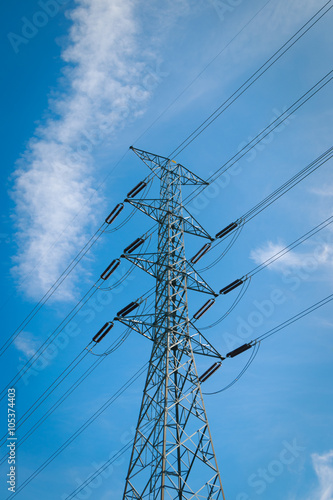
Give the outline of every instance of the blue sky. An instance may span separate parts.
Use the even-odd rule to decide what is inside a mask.
[[[126,0],[13,1],[2,6],[2,58],[6,77],[2,79],[2,154],[1,185],[2,345],[31,311],[116,204],[124,199],[128,191],[148,174],[148,170],[127,147],[132,146],[167,156],[325,3],[314,1],[170,0],[166,2]],[[332,386],[332,317],[330,303],[262,343],[256,359],[242,379],[230,389],[215,396],[204,397],[227,500],[333,500]],[[205,179],[332,69],[331,60],[333,11],[329,12],[240,98],[177,157],[178,161]],[[332,90],[331,82],[242,160],[234,171],[189,205],[195,216],[212,235],[236,219],[331,146]],[[259,335],[332,293],[333,232],[330,226],[254,277],[242,301],[220,325],[203,332],[222,354]],[[216,289],[229,284],[331,215],[333,188],[331,160],[246,225],[229,254],[203,276]],[[133,332],[122,346],[105,360],[17,451],[18,485],[23,482],[149,359],[150,342]],[[38,498],[63,499],[133,436],[144,383],[143,375],[16,497],[28,500]],[[153,225],[143,214],[137,214],[122,230],[103,235],[1,358],[2,383],[6,385],[93,284],[112,259],[117,258],[131,241]],[[89,342],[94,333],[122,307],[153,286],[153,281],[136,268],[122,285],[110,292],[99,291],[66,328],[52,351],[17,384],[17,415],[21,416]],[[130,452],[76,498],[104,500],[121,498]],[[89,354],[17,432],[18,442],[85,370],[97,359]],[[206,393],[221,389],[236,377],[249,358],[247,353],[227,362],[202,388]],[[232,304],[232,296],[223,298],[196,325],[204,327],[218,319]],[[206,298],[194,293],[189,295],[189,308],[192,315]],[[7,463],[1,466],[1,498],[7,498]],[[185,241],[189,258],[202,242],[190,237]],[[123,330],[118,325],[100,347],[100,352]],[[199,374],[210,366],[211,360],[197,357]],[[2,436],[6,431],[6,404],[1,405]],[[198,267],[206,266],[219,255],[216,249]],[[256,13],[260,12],[232,42],[228,44]],[[123,264],[117,278],[129,268]]]

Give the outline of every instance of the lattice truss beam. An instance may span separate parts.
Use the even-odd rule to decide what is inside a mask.
[[[149,274],[157,278],[158,274],[162,266],[167,270],[171,269],[168,260],[168,253],[159,253],[124,254],[121,256]],[[179,283],[180,287],[185,277],[187,280],[187,289],[205,293],[215,296],[218,296],[214,291],[193,267],[192,264],[187,261],[186,262],[187,269],[178,269],[178,275],[175,276],[174,281],[175,288]],[[179,263],[180,264],[184,263],[183,259]]]
[[[160,179],[160,199],[140,203],[147,215],[153,214],[159,224],[157,253],[143,256],[133,255],[125,257],[156,278],[155,315],[136,316],[117,319],[151,339],[153,345],[123,498],[127,500],[140,499],[158,500],[171,499],[224,499],[220,477],[212,442],[193,352],[220,357],[217,352],[196,329],[190,335],[190,323],[188,315],[187,290],[191,289],[215,295],[213,291],[186,261],[184,243],[185,222],[181,200],[181,184],[203,184],[202,180],[180,165],[162,157],[138,150],[134,151]]]

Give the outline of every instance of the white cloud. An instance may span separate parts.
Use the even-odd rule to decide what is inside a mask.
[[[316,474],[318,483],[314,488],[309,495],[303,496],[296,495],[292,494],[288,497],[291,500],[333,500],[333,450],[330,451],[321,455],[316,453],[311,455],[312,463],[313,468]]]
[[[178,17],[187,13],[197,3],[184,0],[167,1],[162,5],[152,2],[142,5],[135,0],[76,0],[76,7],[68,14],[73,23],[69,36],[69,42],[62,55],[64,61],[67,93],[57,94],[50,99],[50,109],[54,115],[36,131],[17,167],[13,192],[16,208],[18,250],[14,263],[13,271],[18,280],[29,274],[29,279],[24,282],[24,290],[30,297],[39,298],[53,283],[76,252],[86,240],[90,225],[94,222],[94,209],[100,205],[101,195],[97,196],[93,152],[94,145],[99,144],[124,126],[129,114],[134,118],[141,115],[154,88],[147,83],[152,80],[152,68],[158,69],[156,62],[159,58],[152,49],[175,23]],[[282,5],[273,9],[273,5],[258,18],[259,26],[269,26],[270,33],[278,33],[283,38],[314,11],[315,2],[296,2],[295,11],[287,0],[283,0]],[[270,52],[277,42],[271,36],[269,44],[258,43],[256,36],[251,47],[248,42],[252,35],[245,32],[233,46],[234,57],[227,53],[232,69],[242,67],[238,58],[254,61],[263,56],[262,51]],[[60,298],[66,300],[73,295],[73,280],[62,289]],[[140,25],[140,13],[145,9],[145,32]],[[258,24],[254,23],[251,29],[259,31]],[[223,80],[229,72],[225,65]],[[274,20],[275,30],[269,25]],[[232,77],[237,76],[233,69]]]
[[[89,227],[94,220],[93,210],[101,196],[97,196],[94,164],[92,152],[93,146],[110,137],[114,131],[123,128],[129,112],[133,118],[141,113],[151,93],[151,88],[143,83],[150,74],[149,66],[155,58],[151,50],[147,53],[139,44],[137,34],[139,27],[134,0],[77,0],[77,6],[68,14],[73,22],[70,32],[68,45],[61,55],[66,64],[65,70],[67,91],[50,99],[50,109],[53,114],[36,132],[17,166],[13,194],[16,210],[18,251],[14,261],[13,273],[19,281],[28,274],[29,276],[22,286],[29,297],[38,298],[51,286],[86,239]],[[66,289],[62,289],[61,299],[72,298],[73,282],[68,282]]]
[[[38,341],[31,333],[24,331],[14,340],[14,344],[18,351],[20,351],[24,356],[26,358],[30,359],[30,357],[34,355],[37,350],[39,346],[39,342]]]
[[[318,478],[319,484],[318,490],[315,493],[311,498],[318,500],[333,500],[333,449],[327,453],[322,455],[316,454],[312,454],[312,460],[313,466]]]
[[[269,269],[283,272],[292,269],[297,269],[312,263],[315,268],[327,264],[332,264],[333,260],[333,244],[322,242],[313,245],[312,251],[303,252],[291,251],[276,260],[276,261],[269,265]],[[260,265],[284,249],[286,245],[279,243],[275,243],[269,241],[260,247],[251,251],[250,254],[250,258],[258,265]]]
[[[315,194],[322,197],[332,197],[333,195],[333,184],[328,184],[328,185],[316,188],[312,188],[310,191]]]

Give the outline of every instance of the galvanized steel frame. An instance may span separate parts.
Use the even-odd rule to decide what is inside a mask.
[[[181,195],[183,184],[204,184],[202,180],[183,166],[163,157],[132,148],[160,179],[160,199],[152,200],[151,211],[148,207],[150,200],[139,203],[128,200],[149,215],[153,214],[159,225],[157,254],[147,254],[147,258],[131,255],[126,258],[156,277],[155,314],[142,320],[137,317],[117,318],[152,340],[153,345],[125,487],[123,500],[145,499],[154,500],[220,499],[224,496],[194,357],[192,344],[202,347],[201,354],[219,357],[218,353],[209,343],[201,344],[200,331],[191,336],[188,312],[187,291],[189,287],[215,295],[211,288],[201,279],[197,277],[185,258],[184,233],[190,224],[192,233],[209,238],[208,234],[196,223],[193,230],[193,219],[184,219]]]

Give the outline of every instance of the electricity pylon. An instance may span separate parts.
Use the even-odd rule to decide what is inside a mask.
[[[212,441],[194,357],[194,352],[221,359],[220,355],[190,322],[188,313],[187,292],[190,289],[214,295],[213,291],[185,259],[184,232],[210,239],[209,234],[187,213],[185,217],[182,203],[182,185],[203,185],[204,181],[181,165],[163,157],[132,148],[160,180],[160,199],[139,200],[127,199],[131,204],[158,222],[158,247],[156,253],[136,254],[130,253],[123,256],[156,278],[155,311],[153,315],[118,316],[118,320],[149,338],[153,344],[150,360],[123,497],[127,500],[140,499],[158,500],[173,499],[225,499]]]

